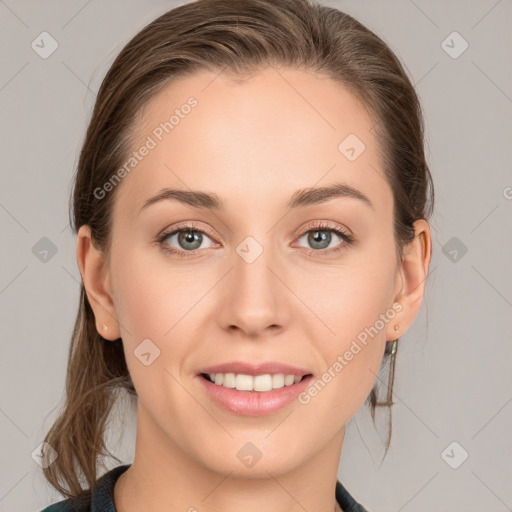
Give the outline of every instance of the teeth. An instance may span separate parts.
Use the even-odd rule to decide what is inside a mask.
[[[276,374],[272,376],[272,388],[275,389],[281,388],[285,386],[285,378],[284,374]]]
[[[208,374],[209,379],[216,384],[232,389],[235,388],[238,390],[263,392],[288,386],[301,381],[302,377],[293,375],[287,375],[280,373],[271,375],[269,374],[254,376],[243,374],[226,373],[226,374],[219,373],[215,374]]]

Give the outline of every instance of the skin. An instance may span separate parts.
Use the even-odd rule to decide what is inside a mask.
[[[147,510],[249,512],[332,511],[335,506],[334,491],[346,424],[362,405],[375,382],[387,340],[404,335],[420,310],[431,253],[431,236],[427,221],[415,222],[416,239],[404,248],[403,260],[398,262],[393,237],[393,194],[384,176],[372,125],[366,110],[347,90],[324,76],[287,68],[265,68],[242,85],[224,76],[205,71],[174,81],[153,98],[138,119],[134,149],[192,95],[199,103],[119,184],[113,212],[113,237],[110,262],[92,245],[88,225],[79,229],[76,256],[100,334],[109,341],[122,337],[129,370],[138,393],[137,438],[134,463],[115,484],[114,497],[118,512]],[[196,374],[203,367],[230,361],[277,361],[306,368],[318,378],[347,350],[356,336],[395,304],[403,307],[307,406],[296,401],[274,414],[253,418],[222,410],[206,396]],[[288,213],[284,205],[298,188],[347,183],[367,195],[374,208],[353,197],[340,197]],[[194,257],[171,255],[154,241],[161,232],[183,221],[195,221],[201,229],[209,229]],[[226,204],[225,212],[202,210],[170,200],[157,203],[137,214],[144,201],[166,186],[217,193]],[[340,253],[323,254],[308,238],[312,222],[328,221],[351,232],[357,243],[348,246],[334,232],[326,250],[345,244]],[[365,142],[366,150],[352,163],[338,149],[339,143],[352,132]],[[160,356],[147,367],[133,354],[136,347],[147,337],[161,350]],[[250,234],[263,248],[262,254],[249,265],[235,250]],[[247,468],[236,454],[250,440],[263,454],[253,467]],[[185,252],[176,235],[162,243]]]

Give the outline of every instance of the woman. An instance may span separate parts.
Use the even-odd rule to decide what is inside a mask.
[[[423,122],[418,98],[399,61],[382,40],[351,17],[335,9],[303,0],[200,0],[172,9],[145,27],[121,51],[101,85],[80,157],[73,194],[73,228],[77,236],[77,259],[83,283],[68,365],[66,406],[44,440],[54,454],[44,471],[47,480],[67,498],[44,510],[277,511],[366,511],[336,478],[346,425],[365,401],[375,412],[378,369],[396,355],[397,341],[411,326],[421,306],[432,250],[429,223],[433,205],[433,187],[423,148]],[[108,415],[120,389],[127,391],[137,402],[137,435],[134,463],[114,468],[98,479],[97,461],[107,454],[104,438]]]

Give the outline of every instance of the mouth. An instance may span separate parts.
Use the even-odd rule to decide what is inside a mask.
[[[261,393],[292,386],[299,383],[305,379],[312,376],[312,374],[298,375],[281,373],[254,375],[239,373],[230,373],[199,373],[200,377],[216,385],[229,389],[235,389],[239,391],[252,391]]]
[[[200,387],[213,404],[230,413],[240,416],[257,417],[269,415],[277,412],[292,404],[298,397],[313,381],[313,374],[309,373],[297,375],[286,373],[275,373],[254,375],[230,372],[226,373],[201,372],[197,377]]]

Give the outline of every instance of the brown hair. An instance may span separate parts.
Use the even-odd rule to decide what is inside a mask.
[[[122,164],[131,147],[138,114],[151,98],[175,77],[191,74],[198,70],[226,71],[240,80],[266,65],[288,66],[326,75],[344,86],[360,100],[372,118],[384,164],[384,172],[394,194],[394,226],[397,257],[401,258],[403,246],[414,239],[414,221],[431,216],[433,205],[433,184],[423,150],[423,121],[419,101],[413,87],[397,57],[381,39],[349,15],[311,0],[196,0],[168,11],[146,26],[126,44],[111,66],[100,87],[79,159],[72,198],[71,226],[76,235],[81,225],[90,225],[94,243],[108,258],[111,236],[112,208],[116,194],[114,190],[99,200],[93,192],[108,181]],[[70,346],[66,379],[66,397],[63,409],[44,439],[58,454],[58,458],[43,471],[48,482],[64,496],[75,497],[87,493],[80,481],[84,477],[90,489],[97,481],[97,464],[100,457],[113,455],[107,450],[104,439],[108,416],[115,402],[118,390],[125,390],[132,396],[137,396],[127,368],[121,339],[107,343],[97,332],[93,313],[82,282],[79,307]],[[374,414],[377,387],[375,385],[366,401]],[[383,361],[387,361],[390,352],[386,349]]]

